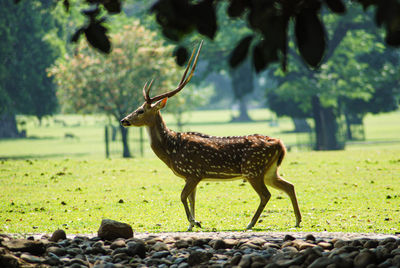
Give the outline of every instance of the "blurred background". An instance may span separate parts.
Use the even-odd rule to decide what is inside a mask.
[[[80,158],[91,159],[153,156],[144,128],[122,128],[118,121],[143,103],[142,89],[145,82],[155,78],[152,94],[175,89],[185,69],[176,64],[173,55],[177,53],[175,45],[164,38],[154,16],[147,11],[152,7],[149,1],[125,0],[121,14],[109,18],[106,23],[113,50],[108,56],[95,50],[82,38],[71,44],[70,39],[85,19],[80,9],[72,7],[66,13],[61,2],[32,0],[16,4],[11,0],[2,0],[0,12],[0,137],[0,159],[57,158]],[[289,39],[288,68],[284,73],[280,64],[271,64],[266,71],[256,73],[248,59],[232,70],[228,63],[228,58],[235,45],[250,32],[243,20],[231,20],[226,14],[227,5],[222,1],[217,10],[219,30],[214,41],[205,39],[194,78],[184,90],[169,100],[163,114],[168,127],[177,131],[194,131],[221,136],[259,134],[281,138],[291,151],[324,150],[349,150],[366,146],[400,146],[400,50],[385,46],[383,31],[375,26],[373,10],[363,11],[361,6],[350,5],[345,15],[339,16],[323,11],[322,16],[330,42],[324,61],[318,70],[310,69],[296,53],[295,41]],[[201,39],[194,34],[184,40],[187,47],[196,48]]]

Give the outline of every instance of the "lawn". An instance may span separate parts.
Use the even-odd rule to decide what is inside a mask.
[[[58,228],[68,229],[70,233],[94,233],[103,217],[130,223],[137,232],[185,231],[187,227],[184,211],[179,196],[184,183],[155,158],[132,159],[92,160],[3,160],[0,165],[1,172],[0,179],[0,232],[15,233],[50,232]],[[272,189],[272,197],[255,228],[256,231],[326,231],[395,233],[400,231],[400,147],[377,150],[356,150],[336,152],[301,152],[289,154],[281,170],[282,175],[295,184],[300,206],[304,218],[301,228],[294,228],[295,220],[288,197],[282,193]],[[200,182],[197,198],[197,217],[202,223],[204,231],[214,231],[243,230],[251,218],[259,202],[256,194],[248,184],[240,180],[225,182]]]
[[[147,144],[144,158],[122,159],[114,152],[112,159],[104,159],[103,130],[106,118],[92,116],[88,117],[72,116],[68,118],[62,117],[68,125],[63,127],[49,120],[40,127],[32,121],[27,123],[28,135],[36,137],[24,140],[0,140],[0,176],[0,233],[49,233],[58,228],[63,228],[69,233],[96,233],[101,219],[108,218],[130,223],[137,232],[185,231],[188,225],[180,197],[183,180],[178,178],[158,159],[151,153]],[[358,144],[350,145],[346,151],[320,152],[291,150],[287,156],[280,171],[282,175],[295,185],[303,218],[301,228],[295,228],[295,218],[288,196],[271,188],[272,197],[255,227],[254,231],[286,231],[375,232],[393,234],[400,231],[400,145],[399,140],[399,112],[366,118],[366,136],[368,142],[382,142],[365,146]],[[259,203],[258,197],[248,183],[239,180],[226,182],[201,182],[197,195],[197,220],[202,221],[203,231],[241,231],[245,229]],[[292,128],[290,120],[281,119],[277,128],[260,119],[254,123],[226,124],[230,113],[210,112],[192,113],[192,122],[185,128],[217,135],[238,135],[256,132],[269,134],[283,138],[287,144],[296,143],[296,135],[286,132]],[[75,134],[78,138],[72,140],[63,138],[66,132]],[[258,114],[268,114],[263,111],[256,111],[252,116],[257,119]],[[135,140],[138,136],[132,135],[130,139]]]

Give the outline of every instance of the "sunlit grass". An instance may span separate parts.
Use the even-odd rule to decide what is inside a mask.
[[[178,178],[157,158],[142,158],[144,159],[82,160],[5,160],[0,163],[0,232],[11,233],[26,233],[51,232],[58,228],[66,229],[70,233],[95,233],[102,218],[109,218],[129,223],[138,232],[185,231],[188,225],[183,207],[180,201],[180,192],[183,186],[183,180]],[[295,220],[289,198],[281,192],[271,189],[272,197],[255,228],[256,231],[322,231],[395,233],[400,231],[400,145],[391,148],[355,150],[334,152],[308,152],[288,153],[280,173],[295,185],[303,218],[302,228],[294,228]],[[239,180],[227,182],[201,182],[197,194],[197,219],[202,222],[203,227],[202,231],[213,231],[243,230],[251,218],[258,205],[258,197],[248,184]]]

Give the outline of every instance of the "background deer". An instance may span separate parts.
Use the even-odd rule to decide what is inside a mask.
[[[121,124],[125,127],[132,126],[145,126],[150,137],[151,147],[157,156],[178,176],[185,180],[185,185],[181,193],[181,200],[184,206],[187,218],[190,224],[188,230],[192,230],[193,226],[201,227],[200,223],[195,220],[195,203],[196,187],[201,180],[227,180],[244,178],[248,181],[260,197],[260,203],[247,229],[251,229],[256,223],[271,196],[266,185],[282,190],[290,197],[296,218],[296,227],[301,223],[301,216],[295,192],[294,186],[280,177],[278,173],[278,169],[287,151],[281,140],[257,134],[238,137],[217,137],[193,132],[179,133],[168,129],[161,115],[160,110],[165,107],[168,98],[173,96],[185,87],[193,76],[202,44],[201,42],[189,74],[188,72],[195,53],[194,49],[188,63],[187,67],[177,88],[172,91],[150,98],[149,93],[154,80],[152,80],[149,85],[145,84],[143,90],[143,94],[145,101],[139,108],[121,120]],[[190,209],[188,203],[188,198],[190,203]]]

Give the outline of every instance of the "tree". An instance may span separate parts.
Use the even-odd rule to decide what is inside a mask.
[[[57,107],[57,103],[55,95],[55,90],[51,78],[47,77],[45,69],[53,63],[59,52],[56,46],[49,41],[49,35],[56,30],[56,21],[46,5],[46,1],[33,1],[21,3],[16,6],[12,0],[3,0],[0,12],[0,35],[2,39],[0,47],[0,137],[16,137],[20,136],[16,124],[15,116],[17,113],[28,114],[37,116],[40,121],[43,116],[53,113]]]
[[[338,20],[328,14],[324,17],[331,40],[331,46],[328,50],[325,61],[318,71],[310,70],[303,65],[300,59],[291,62],[291,70],[285,75],[280,71],[276,71],[279,90],[270,93],[269,106],[277,108],[278,113],[293,116],[297,113],[294,107],[288,111],[281,108],[295,104],[301,109],[303,115],[311,114],[314,120],[314,125],[316,133],[316,140],[315,149],[319,150],[330,149],[341,149],[344,145],[344,141],[340,139],[340,125],[338,121],[344,114],[349,120],[349,116],[361,118],[368,112],[373,110],[369,106],[369,111],[361,106],[357,108],[353,104],[365,102],[370,103],[374,102],[379,103],[387,102],[387,98],[395,98],[390,103],[396,102],[396,94],[391,94],[398,90],[400,85],[396,77],[397,61],[398,55],[388,56],[387,48],[382,44],[380,35],[376,28],[366,26],[372,26],[372,14],[365,16],[357,8],[352,8],[347,14]],[[384,105],[379,108],[375,107],[378,111],[388,110],[388,106]],[[369,64],[380,59],[380,64]],[[282,102],[278,105],[271,105],[275,101]],[[397,107],[397,105],[389,105],[391,109]],[[385,101],[376,101],[385,97]],[[286,101],[286,105],[281,104]]]
[[[253,34],[245,46],[239,40],[231,56],[238,62],[242,62],[251,49],[254,68],[258,72],[265,69],[271,63],[280,62],[283,70],[285,71],[288,59],[289,23],[294,20],[295,30],[292,34],[296,37],[298,52],[306,63],[313,68],[318,68],[323,60],[326,50],[326,34],[323,23],[320,18],[320,12],[326,7],[335,14],[345,14],[346,6],[352,6],[357,3],[363,6],[364,10],[374,7],[376,24],[385,28],[386,33],[385,42],[392,46],[400,46],[400,2],[396,0],[387,0],[383,1],[371,0],[344,1],[340,0],[308,0],[304,1],[290,0],[285,1],[277,0],[266,1],[262,0],[230,0],[226,12],[231,18],[245,21],[250,27]],[[198,1],[186,0],[156,0],[150,11],[155,13],[158,23],[161,27],[165,37],[178,42],[182,41],[187,35],[196,32],[211,39],[215,38],[218,28],[216,6],[223,1],[211,0],[202,0]],[[111,46],[104,26],[104,19],[102,10],[106,10],[108,14],[116,14],[122,11],[122,0],[105,1],[101,0],[88,0],[84,2],[92,4],[90,9],[84,12],[88,19],[86,23],[76,31],[74,41],[80,35],[84,34],[89,43],[103,52],[110,53]],[[67,11],[72,1],[67,0],[62,1]]]
[[[180,74],[174,66],[171,46],[163,46],[163,42],[157,39],[156,35],[139,25],[138,21],[132,21],[129,26],[125,25],[121,31],[111,35],[113,42],[113,53],[109,55],[101,55],[92,50],[84,41],[80,43],[74,56],[67,55],[64,59],[60,59],[49,72],[55,79],[58,85],[58,96],[65,109],[70,109],[76,112],[103,112],[111,116],[118,121],[129,113],[143,102],[142,89],[145,83],[149,82],[152,78],[156,79],[153,86],[153,94],[157,93],[156,88],[170,89],[178,83]],[[128,129],[120,126],[123,146],[123,157],[131,157],[128,143]]]

